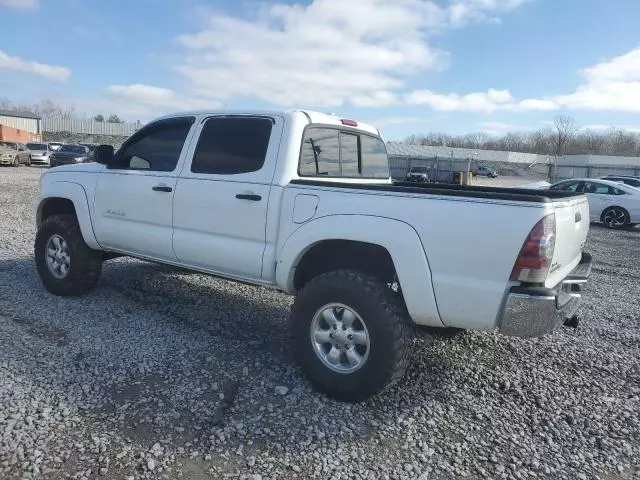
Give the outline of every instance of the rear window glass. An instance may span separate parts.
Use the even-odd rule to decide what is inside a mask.
[[[300,176],[319,176],[361,178],[389,178],[389,170],[386,147],[380,138],[362,133],[346,132],[336,128],[320,127],[310,127],[305,130],[300,157],[299,172]]]
[[[47,145],[43,144],[33,143],[27,143],[26,145],[28,149],[33,150],[37,150],[35,151],[42,150],[47,150]]]

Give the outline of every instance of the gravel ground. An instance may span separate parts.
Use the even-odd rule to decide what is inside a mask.
[[[640,478],[640,273],[640,231],[613,232],[592,225],[588,246],[596,261],[578,330],[563,329],[550,336],[533,340],[511,339],[488,333],[468,333],[452,338],[417,338],[417,358],[406,378],[394,391],[359,405],[342,404],[314,393],[300,375],[290,357],[283,327],[292,299],[268,289],[246,286],[129,259],[107,261],[98,288],[82,298],[64,299],[45,293],[35,271],[32,255],[34,232],[31,207],[41,169],[0,168],[0,477],[61,479],[214,478],[247,479],[316,478],[395,479],[484,478],[622,479]]]

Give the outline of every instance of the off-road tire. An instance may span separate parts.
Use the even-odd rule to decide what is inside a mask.
[[[34,253],[37,270],[41,280],[48,291],[59,296],[79,296],[94,288],[100,277],[102,265],[102,253],[88,247],[83,239],[77,219],[74,215],[55,215],[46,219],[40,226],[37,232],[34,244]],[[68,246],[70,261],[70,266],[67,275],[61,279],[55,277],[50,271],[46,261],[46,249],[49,238],[56,234],[63,238]]]
[[[342,401],[359,402],[382,392],[390,387],[402,377],[411,359],[414,340],[413,324],[400,297],[386,286],[385,282],[369,274],[352,270],[339,270],[323,274],[313,279],[298,292],[291,310],[289,325],[294,356],[301,369],[316,390]],[[335,372],[326,366],[317,356],[311,341],[311,324],[314,316],[324,305],[340,302],[359,314],[366,325],[370,339],[369,354],[365,363],[356,371],[348,374]]]

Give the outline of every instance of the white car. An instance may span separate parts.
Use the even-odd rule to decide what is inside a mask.
[[[590,216],[591,221],[599,221],[609,228],[616,229],[626,228],[640,223],[640,189],[615,181],[587,178],[576,178],[558,182],[550,186],[549,190],[583,193],[588,197]]]
[[[152,121],[127,139],[114,155],[112,146],[100,145],[94,152],[94,162],[73,162],[49,169],[42,175],[36,206],[35,262],[42,282],[49,291],[60,296],[81,295],[96,286],[104,259],[127,255],[257,285],[269,286],[296,296],[289,318],[274,328],[289,331],[295,357],[304,372],[321,391],[344,400],[363,400],[397,381],[410,361],[413,325],[499,331],[505,335],[532,337],[548,334],[560,325],[575,326],[582,288],[591,270],[591,256],[583,250],[589,228],[587,197],[576,192],[522,191],[490,187],[392,182],[385,145],[376,128],[356,121],[310,111],[222,111],[180,113]]]

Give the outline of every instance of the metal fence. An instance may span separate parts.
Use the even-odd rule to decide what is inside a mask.
[[[464,171],[469,167],[470,159],[452,158],[440,158],[436,157],[430,158],[419,158],[390,155],[389,159],[390,173],[392,178],[399,180],[404,180],[408,171],[413,167],[426,167],[431,182],[449,183],[455,181],[455,172]]]
[[[640,176],[640,165],[634,166],[599,165],[595,164],[587,165],[555,165],[551,164],[549,167],[549,175],[551,182],[555,182],[567,179],[576,178],[596,178],[608,175],[617,175]]]
[[[119,123],[99,122],[92,120],[76,119],[68,117],[42,117],[42,133],[53,132],[66,132],[74,134],[97,135],[101,135],[127,137],[131,135],[142,126],[140,122],[130,123]]]

